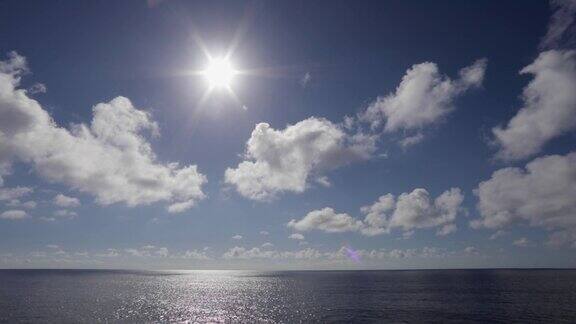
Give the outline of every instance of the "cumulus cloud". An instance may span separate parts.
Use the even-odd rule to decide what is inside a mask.
[[[127,253],[132,256],[139,257],[143,257],[148,256],[151,254],[146,250],[141,250],[133,248],[130,248],[123,250]]]
[[[446,235],[455,231],[456,229],[454,222],[458,213],[462,210],[461,206],[464,196],[459,188],[453,188],[444,192],[433,200],[427,190],[422,188],[418,188],[409,193],[402,193],[397,199],[391,194],[383,195],[374,204],[361,208],[362,212],[366,214],[364,222],[367,226],[363,229],[363,233],[367,235],[375,235],[383,233],[388,233],[393,229],[397,228],[407,232],[417,229],[426,228],[441,227],[436,234],[441,235]]]
[[[275,251],[265,250],[259,249],[261,248],[256,247],[249,249],[243,248],[245,247],[240,247],[236,246],[225,252],[222,257],[225,259],[249,259],[268,258],[272,258],[276,253]]]
[[[166,247],[162,247],[153,253],[161,257],[168,257],[169,255],[169,251]]]
[[[309,212],[305,217],[297,221],[293,219],[286,225],[289,227],[299,231],[321,230],[330,233],[337,233],[355,231],[360,230],[363,226],[362,222],[345,213],[338,214],[331,208],[327,207],[322,209]]]
[[[360,120],[370,123],[372,129],[383,125],[386,132],[392,132],[401,130],[408,131],[419,131],[425,127],[440,121],[455,109],[454,101],[469,89],[479,87],[483,81],[487,63],[487,59],[479,59],[471,65],[460,70],[458,79],[453,80],[446,76],[441,74],[438,67],[435,63],[427,62],[413,65],[405,74],[395,92],[378,98],[360,115]],[[404,144],[413,144],[420,138],[411,136],[412,140],[406,140]]]
[[[225,173],[225,182],[236,187],[237,192],[247,198],[255,200],[268,200],[283,192],[292,192],[301,193],[308,187],[311,178],[315,178],[322,183],[327,183],[327,179],[323,177],[323,173],[332,169],[357,161],[368,159],[375,150],[375,138],[361,134],[350,135],[340,126],[322,118],[312,117],[289,126],[282,130],[276,130],[266,123],[257,124],[248,141],[245,155],[246,159],[235,168],[228,168]]]
[[[207,255],[207,250],[201,251],[196,249],[183,251],[184,252],[170,252],[168,248],[164,247],[157,247],[150,245],[146,245],[139,248],[132,248],[124,249],[124,252],[131,256],[145,258],[166,258],[179,259],[202,260],[208,260],[212,259]]]
[[[274,247],[274,244],[273,244],[269,242],[266,242],[262,244],[261,247],[267,249],[267,248],[271,248]]]
[[[37,83],[33,85],[26,91],[30,94],[45,93],[46,93],[47,89],[45,85],[41,83]]]
[[[508,161],[523,159],[540,152],[545,144],[552,139],[576,129],[576,71],[576,51],[563,51],[551,50],[540,54],[534,62],[521,70],[520,74],[533,74],[533,80],[524,88],[522,97],[523,106],[505,127],[494,127],[493,132],[495,139],[495,143],[499,148],[497,155],[499,159]]]
[[[289,236],[290,239],[299,240],[303,240],[305,239],[304,235],[303,235],[299,233],[294,233],[290,235]]]
[[[520,247],[527,247],[531,244],[529,240],[527,238],[523,237],[518,239],[513,242],[513,245]]]
[[[62,194],[59,194],[55,196],[53,200],[54,204],[60,207],[67,208],[72,208],[79,207],[80,205],[80,201],[78,198],[72,197],[67,196]]]
[[[59,210],[55,211],[53,215],[60,218],[66,218],[71,219],[76,217],[77,215],[77,213],[73,211],[62,209],[63,210]]]
[[[551,236],[551,242],[557,244],[571,244],[576,241],[576,151],[565,155],[551,155],[537,158],[527,164],[524,168],[512,167],[500,169],[493,173],[489,180],[481,182],[475,192],[479,200],[478,207],[481,217],[471,223],[472,227],[479,228],[501,229],[514,223],[525,223],[532,226],[558,231],[556,235]]]
[[[160,163],[145,136],[146,133],[158,137],[158,127],[149,114],[134,107],[128,98],[118,97],[106,103],[100,103],[93,107],[93,118],[90,124],[76,124],[67,129],[59,127],[37,101],[28,96],[26,90],[19,89],[21,74],[26,71],[26,59],[12,51],[6,61],[0,61],[0,178],[9,174],[11,165],[16,162],[23,162],[32,166],[38,175],[50,182],[65,184],[75,190],[95,196],[97,202],[104,205],[122,203],[132,206],[161,202],[168,202],[174,211],[180,211],[190,207],[205,196],[201,187],[206,181],[206,177],[197,171],[197,167],[193,165],[181,167],[176,163]]]
[[[184,252],[181,257],[185,259],[200,260],[210,260],[211,258],[206,253],[206,251],[192,250],[188,250]]]
[[[19,204],[19,206],[28,209],[32,209],[36,208],[37,204],[35,201],[27,201]]]
[[[409,69],[395,92],[379,98],[356,118],[347,116],[342,123],[336,124],[322,118],[311,117],[282,129],[275,129],[266,123],[257,123],[246,146],[245,159],[235,168],[228,168],[225,173],[225,182],[234,186],[241,195],[250,199],[264,201],[272,199],[280,193],[287,192],[301,193],[309,187],[312,180],[325,187],[332,185],[324,173],[330,170],[354,162],[371,158],[376,149],[376,142],[381,135],[373,131],[383,123],[385,132],[404,131],[406,137],[399,141],[403,148],[414,145],[424,140],[422,129],[441,120],[454,109],[454,101],[469,89],[478,87],[482,84],[487,63],[486,59],[481,59],[459,71],[459,77],[453,80],[441,74],[436,64],[430,62],[415,65]],[[364,123],[371,124],[371,131],[369,135],[362,131]]]
[[[323,258],[324,254],[316,249],[308,248],[302,250],[292,251],[280,251],[265,249],[261,249],[258,247],[254,247],[250,249],[236,246],[227,251],[222,255],[223,259],[282,259],[305,260],[311,260]]]
[[[495,232],[489,237],[490,240],[494,240],[499,238],[505,235],[507,231],[499,230]]]
[[[250,260],[266,259],[269,260],[302,260],[306,261],[316,260],[333,261],[356,262],[361,259],[370,260],[396,259],[413,258],[443,258],[456,254],[445,250],[433,247],[426,247],[419,249],[395,249],[389,250],[385,249],[361,250],[354,250],[345,246],[337,250],[323,252],[313,248],[306,248],[301,250],[291,251],[264,250],[257,247],[249,248],[236,246],[225,252],[222,256],[223,259]]]
[[[566,245],[576,249],[576,230],[572,229],[568,229],[566,230],[561,230],[551,233],[547,242],[547,244],[555,247],[564,246]]]
[[[41,259],[48,262],[54,262],[53,265],[72,264],[96,264],[100,266],[114,264],[119,265],[116,260],[120,260],[124,265],[127,260],[138,258],[142,261],[157,262],[161,260],[162,264],[168,263],[174,260],[185,261],[193,260],[200,261],[213,260],[206,252],[194,249],[175,252],[170,251],[164,247],[157,247],[148,248],[144,247],[138,248],[130,248],[122,249],[110,248],[102,251],[94,251],[90,253],[83,251],[64,251],[60,246],[54,245],[47,245],[48,251],[32,251],[21,256],[26,258],[19,263],[28,264],[34,259]],[[1,258],[7,254],[0,254],[0,263],[2,262]]]
[[[11,220],[17,220],[24,219],[28,217],[28,215],[25,211],[21,210],[9,210],[2,212],[0,215],[0,219]]]
[[[169,205],[167,209],[169,213],[180,213],[185,211],[191,208],[196,204],[196,200],[192,199],[187,201],[172,203],[174,204]]]
[[[19,208],[32,209],[36,208],[37,204],[35,201],[30,201],[22,202],[21,199],[26,196],[33,192],[33,189],[28,187],[24,187],[4,188],[0,186],[0,202],[4,202],[6,206],[13,208]]]
[[[89,259],[102,266],[111,262],[116,265],[117,260],[127,261],[137,259],[144,261],[156,262],[160,261],[170,263],[175,260],[185,261],[189,260],[206,261],[232,261],[228,264],[245,261],[251,264],[255,262],[270,262],[267,264],[291,264],[296,263],[312,265],[356,264],[361,261],[365,264],[375,261],[385,260],[442,258],[466,256],[463,251],[456,252],[445,249],[432,247],[401,249],[387,249],[355,250],[348,246],[344,246],[338,249],[322,251],[312,248],[303,248],[295,250],[283,250],[265,249],[258,247],[249,248],[238,246],[233,247],[219,256],[210,256],[205,251],[193,250],[170,252],[165,248],[157,248],[151,251],[143,248],[136,248],[118,249],[112,248],[105,250],[88,252],[84,251],[67,251],[55,246],[46,251],[33,251],[21,255],[28,260],[34,259],[51,260],[60,264],[65,263],[70,264],[77,261]],[[0,263],[2,257],[20,257],[20,255],[4,254],[0,254]]]
[[[241,235],[235,235],[231,237],[233,238],[232,239],[236,240],[240,240],[244,237]]]
[[[550,1],[554,13],[551,18],[546,35],[541,39],[540,48],[544,49],[557,47],[563,40],[571,41],[570,39],[566,39],[570,34],[566,32],[574,28],[574,24],[576,13],[576,0],[554,0]]]
[[[22,187],[6,188],[0,187],[0,201],[11,201],[19,199],[33,192],[33,189],[28,187]]]
[[[451,223],[452,224],[447,224],[443,226],[438,230],[436,234],[439,236],[445,236],[457,231],[457,227],[455,224]]]
[[[96,257],[105,258],[115,258],[120,256],[120,254],[118,250],[112,248],[108,248],[105,252],[95,254]]]
[[[391,194],[384,195],[371,205],[362,207],[361,211],[365,214],[364,220],[359,220],[345,213],[336,213],[333,209],[328,207],[310,212],[300,220],[292,220],[286,225],[298,231],[320,230],[328,233],[357,232],[370,236],[389,233],[394,229],[401,229],[407,237],[411,236],[416,229],[431,228],[438,228],[437,235],[443,236],[454,232],[457,228],[454,222],[458,213],[462,211],[461,205],[464,197],[459,188],[453,188],[444,192],[435,199],[431,198],[427,190],[418,188],[409,193],[403,193],[397,198]]]

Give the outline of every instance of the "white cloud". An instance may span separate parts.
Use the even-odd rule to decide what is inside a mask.
[[[384,249],[374,250],[353,250],[348,247],[343,247],[337,250],[322,252],[316,249],[310,248],[306,248],[301,250],[291,251],[264,250],[257,247],[250,248],[240,247],[236,246],[225,252],[222,256],[223,259],[232,260],[230,259],[251,260],[292,260],[315,261],[321,260],[326,261],[357,262],[362,259],[371,260],[414,258],[442,258],[455,254],[442,249],[431,247],[426,247],[419,249],[398,249],[388,250]],[[475,248],[468,248],[466,254],[476,253]]]
[[[191,250],[187,250],[189,251],[185,251],[182,255],[182,258],[186,259],[199,260],[210,260],[211,258],[207,255],[205,251]]]
[[[271,242],[268,242],[264,243],[260,246],[263,248],[265,248],[265,249],[274,247],[274,244],[270,243]]]
[[[22,187],[6,188],[0,187],[0,201],[10,201],[18,199],[28,195],[33,192],[33,189],[28,187]],[[1,147],[1,141],[0,143],[0,149]]]
[[[115,258],[120,256],[120,254],[117,249],[109,248],[104,252],[95,254],[96,257],[107,258]]]
[[[551,230],[566,231],[566,234],[558,234],[550,239],[557,243],[568,244],[572,233],[575,233],[573,242],[576,242],[576,151],[563,156],[553,155],[537,158],[527,164],[525,168],[510,167],[495,171],[489,180],[481,182],[475,192],[479,199],[478,208],[481,218],[473,221],[471,225],[476,228],[482,227],[494,229],[500,229],[517,222]]]
[[[412,237],[414,235],[415,231],[414,230],[410,230],[402,233],[402,238],[404,239],[408,239]],[[437,233],[438,236],[442,236],[443,234],[440,232],[444,229],[443,227],[441,231],[440,229]],[[372,234],[373,235],[371,231],[370,234]],[[448,226],[447,224],[445,227]],[[446,235],[450,233],[445,234]]]
[[[361,210],[366,215],[364,221],[365,227],[363,231],[365,235],[376,235],[381,234],[385,232],[389,232],[388,226],[387,215],[391,213],[395,210],[396,204],[396,200],[393,194],[387,194],[379,197],[377,201],[371,205],[362,207]]]
[[[36,83],[30,87],[27,91],[27,93],[32,94],[42,93],[46,93],[47,91],[47,89],[45,85],[41,83]]]
[[[333,209],[328,207],[310,212],[300,220],[292,220],[286,225],[298,231],[320,230],[329,233],[352,232],[360,231],[364,235],[372,236],[390,232],[394,229],[400,229],[404,231],[405,237],[410,237],[415,229],[439,227],[436,235],[443,236],[454,232],[458,228],[454,224],[457,214],[463,210],[461,206],[464,197],[459,188],[453,188],[446,191],[432,201],[427,190],[418,188],[409,193],[403,193],[397,198],[391,194],[384,195],[371,205],[362,207],[361,211],[366,215],[363,221],[357,219],[345,213],[337,214]]]
[[[0,219],[13,220],[18,220],[23,219],[28,217],[28,215],[25,211],[21,210],[7,210],[9,211],[5,211],[0,214]]]
[[[177,203],[174,203],[168,206],[167,210],[171,213],[180,213],[185,211],[191,208],[195,205],[196,201],[194,200],[190,200],[186,201]]]
[[[18,208],[33,209],[37,207],[37,203],[34,201],[30,201],[22,202],[18,199],[13,199],[7,202],[6,201],[6,206],[14,208]]]
[[[298,221],[293,219],[286,225],[289,227],[299,231],[321,230],[330,233],[337,233],[353,231],[357,231],[362,228],[363,225],[361,221],[357,220],[345,213],[338,214],[331,208],[327,207],[322,209],[309,212],[305,217]]]
[[[490,240],[494,240],[499,238],[505,235],[506,233],[506,231],[500,230],[498,230],[489,237]]]
[[[273,129],[268,123],[258,123],[247,143],[245,158],[236,168],[228,168],[225,173],[225,182],[234,186],[242,196],[255,200],[267,201],[284,192],[303,193],[310,185],[311,179],[322,186],[330,186],[330,180],[324,175],[328,171],[353,162],[371,158],[376,149],[377,134],[368,135],[361,132],[360,122],[369,122],[373,129],[384,122],[384,129],[388,132],[403,130],[409,132],[399,143],[405,147],[421,142],[424,138],[422,128],[441,120],[454,109],[454,101],[463,93],[482,84],[487,63],[486,59],[480,59],[469,66],[460,70],[458,79],[453,80],[441,74],[435,63],[424,63],[415,65],[409,69],[395,93],[379,98],[355,119],[347,116],[342,124],[335,124],[325,119],[312,117],[280,130]],[[355,129],[356,134],[348,134]]]
[[[238,246],[232,248],[223,254],[223,259],[258,259],[263,258],[267,259],[272,258],[276,255],[276,251],[266,250],[262,250],[257,247],[251,249],[247,249],[243,247],[236,247]]]
[[[46,252],[38,251],[34,251],[30,253],[30,256],[37,258],[43,258],[47,256]]]
[[[527,238],[523,237],[518,239],[513,242],[513,245],[520,247],[528,247],[530,245],[530,241]]]
[[[162,247],[155,251],[155,254],[161,257],[168,257],[169,255],[169,251],[166,247]]]
[[[201,187],[206,181],[206,177],[198,172],[195,165],[182,167],[175,163],[160,163],[143,133],[148,132],[154,136],[158,136],[158,127],[147,112],[136,109],[128,98],[118,97],[107,103],[100,103],[93,107],[93,118],[90,124],[77,124],[68,129],[58,127],[47,112],[37,101],[27,96],[26,90],[19,89],[20,76],[26,69],[26,60],[21,56],[13,52],[7,61],[0,62],[0,178],[9,174],[11,165],[16,161],[31,164],[38,175],[50,182],[65,184],[75,190],[93,195],[99,203],[105,205],[122,202],[130,206],[143,205],[158,202],[166,202],[171,205],[173,211],[181,211],[195,202],[205,197]]]
[[[165,248],[158,248],[151,251],[141,248],[129,248],[120,250],[113,248],[102,251],[93,251],[89,253],[85,251],[66,251],[55,245],[46,251],[33,251],[23,254],[0,254],[0,264],[4,256],[13,259],[23,257],[27,259],[41,259],[45,261],[52,261],[56,264],[69,264],[79,261],[89,259],[100,267],[122,264],[126,262],[139,262],[134,264],[157,264],[160,260],[162,264],[173,264],[177,262],[182,266],[182,261],[197,260],[199,264],[203,261],[211,260],[223,265],[220,261],[225,261],[229,264],[255,264],[263,261],[269,265],[291,264],[329,266],[333,266],[337,264],[348,265],[366,265],[383,260],[393,261],[387,266],[397,263],[393,259],[422,259],[470,256],[463,251],[455,252],[440,248],[430,247],[403,249],[389,249],[355,250],[347,245],[335,250],[320,251],[314,248],[302,248],[295,250],[283,250],[265,249],[258,247],[249,248],[236,246],[218,256],[212,257],[204,251],[194,249],[181,252],[170,252]]]
[[[21,203],[21,205],[20,206],[27,209],[33,209],[37,207],[37,203],[34,201],[28,201]]]
[[[304,235],[303,235],[299,233],[294,233],[290,235],[289,236],[290,239],[299,240],[303,240],[305,239]]]
[[[309,179],[313,176],[317,179],[321,179],[323,173],[330,170],[355,161],[368,159],[375,150],[375,138],[360,134],[348,135],[342,127],[325,119],[312,117],[292,125],[288,125],[284,130],[275,130],[266,123],[257,124],[247,143],[246,154],[246,160],[240,163],[235,169],[229,167],[225,173],[225,182],[235,186],[237,191],[246,198],[257,200],[270,200],[278,194],[286,191],[300,193],[306,190],[309,185]]]
[[[436,234],[439,236],[443,236],[448,235],[456,231],[457,231],[457,227],[455,224],[451,223],[452,224],[447,224],[443,226],[438,230]]]
[[[316,249],[308,248],[302,250],[292,251],[286,251],[266,250],[255,247],[249,249],[236,246],[227,251],[222,255],[223,259],[247,259],[245,260],[254,259],[281,259],[304,260],[312,260],[321,258],[325,255]]]
[[[303,76],[300,81],[301,86],[304,88],[308,85],[312,78],[311,74],[308,72],[306,72]]]
[[[406,232],[416,229],[424,228],[441,227],[436,234],[441,235],[446,235],[455,231],[457,226],[453,225],[457,215],[461,210],[461,207],[464,197],[459,188],[453,188],[444,192],[433,201],[426,189],[418,188],[409,193],[402,193],[397,199],[391,194],[383,195],[374,204],[361,208],[362,212],[366,214],[364,222],[366,225],[362,232],[367,235],[375,235],[383,233],[389,233],[392,229],[397,228],[401,229]]]
[[[551,18],[546,35],[541,39],[540,48],[544,49],[549,48],[557,47],[562,40],[568,36],[566,32],[570,29],[574,29],[574,21],[576,14],[576,0],[551,0],[550,2],[553,9],[555,11]]]
[[[315,249],[311,248],[305,248],[305,249],[294,251],[287,251],[279,252],[277,256],[281,259],[307,260],[312,260],[319,259],[323,257],[323,253]]]
[[[169,249],[165,247],[157,247],[150,245],[146,245],[139,248],[128,248],[123,251],[127,253],[132,256],[146,258],[175,258],[180,259],[203,260],[207,260],[211,259],[207,254],[208,249],[204,249],[204,252],[196,249],[183,251],[185,252],[170,253]]]
[[[480,59],[469,66],[460,70],[458,79],[453,80],[441,74],[435,63],[427,62],[413,65],[406,73],[395,92],[379,98],[369,106],[365,112],[360,115],[361,120],[370,123],[373,129],[383,124],[385,132],[390,132],[402,130],[409,131],[418,131],[427,126],[438,122],[455,109],[454,101],[469,89],[479,87],[482,83],[487,63],[486,59]],[[412,137],[410,141],[414,142],[417,138]]]
[[[145,257],[150,256],[150,254],[149,252],[145,250],[141,250],[133,248],[127,248],[129,249],[125,249],[124,251],[129,254],[136,257]]]
[[[561,51],[551,50],[540,54],[538,58],[530,65],[522,69],[520,73],[534,75],[533,80],[524,88],[522,97],[524,105],[505,127],[496,127],[492,130],[495,137],[495,144],[499,146],[497,158],[509,161],[523,159],[540,152],[546,143],[552,139],[576,129],[576,77],[576,51]]]
[[[317,178],[316,177],[316,182],[321,185],[325,187],[331,187],[332,184],[331,183],[327,176],[322,176]]]
[[[421,133],[417,133],[417,134],[410,136],[404,138],[399,141],[400,146],[404,147],[402,148],[407,148],[411,146],[415,145],[423,141],[424,139],[424,135]]]
[[[478,252],[477,248],[472,246],[469,246],[465,248],[464,251],[467,254],[478,254]]]
[[[240,240],[244,237],[241,235],[235,235],[231,238],[233,239],[236,240]]]
[[[576,248],[576,230],[572,229],[566,230],[561,230],[551,233],[549,239],[546,243],[549,245],[556,247],[567,245],[573,248]]]
[[[270,234],[268,233],[270,232],[266,231],[262,230],[264,231],[260,231],[260,234],[266,236]]]
[[[76,217],[77,215],[77,213],[73,211],[62,209],[63,210],[58,210],[54,212],[54,216],[62,218],[67,218],[71,219]]]
[[[67,196],[62,194],[59,194],[55,196],[53,201],[55,205],[65,208],[73,208],[78,207],[81,205],[79,199],[77,198]]]

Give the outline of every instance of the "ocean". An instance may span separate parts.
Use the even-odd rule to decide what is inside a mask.
[[[96,322],[271,322],[286,323],[309,322],[375,322],[398,323],[440,322],[522,322],[576,322],[576,270],[422,270],[390,271],[297,271],[275,272],[243,271],[129,271],[107,270],[0,270],[0,323],[25,322],[77,323]]]

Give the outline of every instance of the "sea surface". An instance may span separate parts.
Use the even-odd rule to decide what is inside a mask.
[[[427,270],[405,271],[297,271],[275,272],[237,271],[122,271],[100,270],[0,270],[0,322],[66,323],[97,322],[244,322],[248,323],[263,322],[375,322],[398,323],[427,322],[521,322],[576,322],[576,270]]]

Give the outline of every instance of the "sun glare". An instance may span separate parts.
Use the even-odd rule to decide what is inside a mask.
[[[205,76],[209,83],[211,88],[229,88],[232,80],[235,74],[237,73],[233,66],[229,60],[225,58],[219,58],[217,59],[211,59],[207,68],[203,71],[203,75]]]

